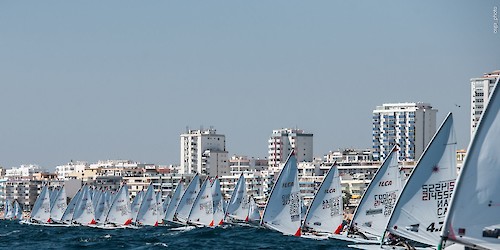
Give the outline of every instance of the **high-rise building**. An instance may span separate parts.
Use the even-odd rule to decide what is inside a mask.
[[[217,134],[215,129],[211,128],[207,130],[188,130],[185,134],[181,134],[180,147],[181,156],[180,169],[180,174],[197,173],[208,175],[217,175],[219,171],[224,172],[229,172],[229,167],[225,142],[225,135],[221,134]]]
[[[398,161],[414,161],[418,160],[425,148],[436,132],[436,116],[437,110],[432,108],[431,104],[418,102],[416,103],[399,103],[383,104],[383,106],[378,106],[373,112],[373,141],[374,159],[377,160],[385,159],[391,149],[395,144],[399,144]]]
[[[294,150],[297,158],[297,162],[313,162],[313,134],[309,133],[304,133],[304,131],[300,129],[293,129],[283,128],[285,129],[274,130],[268,142],[268,164],[270,168],[275,170],[279,168],[286,160],[291,151]]]
[[[489,97],[494,88],[496,82],[500,75],[500,70],[497,70],[490,73],[486,73],[480,78],[474,78],[470,79],[471,85],[471,127],[470,131],[472,136],[478,123],[482,113],[489,99]]]

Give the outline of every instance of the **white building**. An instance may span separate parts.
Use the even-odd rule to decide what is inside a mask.
[[[500,70],[497,70],[490,73],[486,73],[480,78],[474,78],[470,79],[471,85],[471,136],[472,136],[478,123],[482,113],[489,99],[489,97],[494,88],[496,82],[500,75]]]
[[[291,151],[294,150],[297,158],[297,162],[313,162],[313,134],[307,133],[300,129],[293,129],[283,128],[285,129],[274,130],[268,142],[268,162],[269,168],[276,172],[279,168],[286,160]]]
[[[345,149],[340,149],[336,151],[331,151],[326,155],[324,157],[324,161],[328,163],[341,162],[345,163],[352,162],[369,162],[373,161],[373,150],[371,149],[354,149],[349,148]]]
[[[62,165],[56,166],[56,174],[60,180],[64,180],[68,179],[68,175],[74,172],[77,172],[82,173],[88,165],[88,163],[87,162],[79,161],[75,161],[77,162],[70,161],[70,162],[64,165]]]
[[[228,175],[230,172],[228,161],[228,151],[209,150],[205,150],[202,155],[202,168],[200,173],[203,175],[215,177],[213,176],[219,176]]]
[[[32,174],[44,172],[43,171],[38,165],[34,165],[30,164],[31,165],[22,165],[18,168],[14,167],[5,171],[5,177],[9,178],[16,177],[29,177],[34,175]]]
[[[389,154],[391,149],[395,144],[399,144],[398,161],[414,161],[418,160],[423,151],[434,135],[436,131],[436,116],[437,110],[432,108],[431,104],[418,102],[416,103],[399,103],[383,104],[383,106],[378,106],[373,112],[373,147],[375,160],[383,159]]]
[[[211,128],[207,130],[188,130],[186,134],[181,134],[180,147],[181,156],[180,169],[180,174],[195,173],[209,173],[213,174],[213,171],[228,169],[228,164],[227,153],[225,145],[225,135],[217,134],[215,129]]]

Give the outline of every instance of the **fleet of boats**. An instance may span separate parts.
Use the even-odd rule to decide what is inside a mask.
[[[186,187],[181,180],[170,197],[163,200],[160,193],[155,192],[152,184],[143,192],[139,192],[130,203],[128,187],[125,183],[116,193],[105,190],[100,190],[84,185],[67,205],[65,187],[53,189],[44,186],[34,205],[29,218],[20,223],[50,226],[86,226],[110,229],[165,225],[176,226],[217,227],[225,223],[250,225],[255,224],[289,235],[319,239],[335,239],[356,243],[350,247],[367,249],[500,249],[500,181],[500,145],[497,140],[500,136],[500,91],[496,87],[490,98],[470,145],[458,179],[456,159],[456,138],[453,126],[453,117],[451,113],[446,117],[405,182],[398,166],[396,144],[392,149],[368,186],[349,224],[343,213],[343,203],[339,172],[335,164],[329,170],[308,208],[304,208],[299,187],[297,161],[294,151],[289,155],[273,186],[262,215],[253,197],[247,194],[244,174],[240,176],[227,206],[222,196],[219,179],[208,177],[201,184],[200,176],[196,175]],[[7,200],[4,205],[4,219],[22,219],[22,212],[17,201],[11,202]]]

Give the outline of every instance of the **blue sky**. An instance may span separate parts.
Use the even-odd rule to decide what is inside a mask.
[[[469,140],[470,79],[500,68],[500,34],[493,33],[493,8],[500,5],[500,1],[166,1],[117,1],[1,1],[0,9],[0,166],[10,167],[28,163],[35,163],[47,168],[73,160],[126,159],[159,164],[179,163],[179,136],[185,129],[214,126],[219,133],[225,134],[229,153],[260,157],[267,157],[267,141],[274,128],[297,127],[314,134],[314,150],[317,157],[331,150],[348,147],[371,148],[371,115],[376,106],[391,102],[428,102],[438,109],[438,126],[448,112],[454,112],[459,148],[466,148]]]

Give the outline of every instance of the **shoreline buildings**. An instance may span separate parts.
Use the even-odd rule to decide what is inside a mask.
[[[198,173],[211,176],[221,176],[229,173],[228,157],[228,153],[226,150],[225,139],[225,135],[221,134],[217,134],[215,129],[211,128],[206,130],[201,129],[199,130],[187,130],[186,133],[180,135],[180,174],[191,174]]]
[[[398,160],[401,169],[408,176],[436,131],[436,110],[429,103],[416,102],[390,103],[376,107],[372,115],[372,149],[341,149],[329,152],[321,158],[313,158],[313,134],[297,129],[282,128],[273,131],[267,142],[268,156],[264,159],[237,155],[228,158],[225,135],[217,133],[214,128],[194,130],[188,130],[180,136],[180,164],[165,166],[141,163],[128,160],[109,160],[90,163],[79,161],[71,162],[56,167],[56,174],[47,173],[36,166],[25,166],[9,169],[0,168],[0,208],[6,198],[19,201],[25,210],[30,210],[43,185],[48,184],[54,187],[65,185],[68,197],[71,198],[84,183],[103,189],[117,190],[122,183],[128,183],[131,198],[150,184],[154,186],[155,191],[160,191],[163,198],[171,194],[179,182],[189,183],[196,172],[204,176],[219,176],[222,192],[228,200],[240,175],[244,174],[247,184],[247,192],[263,204],[273,185],[275,179],[291,151],[295,150],[298,164],[299,182],[302,196],[306,204],[312,198],[330,167],[336,161],[342,180],[342,189],[350,200],[350,205],[356,205],[383,160],[394,145],[399,144]],[[471,78],[471,134],[473,133],[496,81],[500,75],[500,69],[486,74],[479,78]],[[457,151],[457,168],[460,168],[466,153],[463,149]]]
[[[284,129],[273,130],[272,134],[268,142],[268,162],[269,168],[273,170],[273,171],[278,170],[282,167],[291,151],[294,150],[297,158],[297,162],[313,162],[313,133],[306,133],[300,129],[296,129],[282,128]]]
[[[471,138],[474,133],[482,113],[485,107],[489,100],[490,95],[495,86],[495,83],[498,77],[500,77],[500,70],[496,70],[489,73],[484,73],[482,78],[470,78],[471,88],[471,108],[470,112],[471,118],[471,126],[470,128]]]
[[[373,112],[372,122],[373,124],[373,147],[375,160],[383,160],[387,156],[394,145],[399,145],[398,157],[398,161],[417,161],[436,132],[436,116],[437,110],[427,103],[417,102],[415,103],[394,103],[379,105]]]

